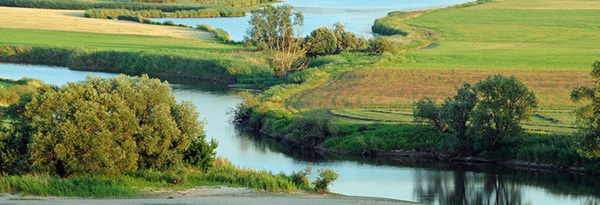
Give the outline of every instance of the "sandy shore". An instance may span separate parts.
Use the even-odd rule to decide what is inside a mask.
[[[0,197],[0,204],[31,205],[71,205],[86,204],[90,205],[119,204],[138,205],[161,204],[187,204],[202,205],[206,204],[217,205],[256,204],[267,204],[290,205],[294,204],[319,205],[372,204],[384,205],[391,204],[414,204],[414,203],[397,200],[367,197],[358,197],[331,195],[324,195],[300,193],[292,194],[287,194],[267,193],[245,188],[234,188],[223,186],[218,187],[203,187],[182,191],[163,191],[153,192],[156,196],[132,199],[95,199],[79,198],[57,197],[39,197],[27,196],[23,197],[16,195],[6,194]]]
[[[133,34],[142,35],[165,36],[181,38],[201,38],[210,39],[214,38],[214,34],[194,29],[169,26],[153,25],[124,21],[104,19],[95,19],[83,17],[85,11],[77,10],[57,10],[26,8],[0,7],[0,27],[5,28],[35,29],[44,30],[76,31],[81,32],[120,34]]]

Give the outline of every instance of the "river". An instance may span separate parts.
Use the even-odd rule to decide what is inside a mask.
[[[334,23],[339,22],[345,25],[346,30],[353,32],[363,37],[368,38],[373,36],[371,29],[375,19],[383,17],[392,11],[401,11],[419,10],[431,8],[438,8],[461,4],[473,0],[374,0],[370,1],[360,0],[285,0],[284,2],[275,4],[288,4],[294,6],[295,10],[303,13],[304,19],[303,36],[309,35],[311,31],[321,27],[327,27],[331,28]],[[215,28],[222,28],[230,34],[232,40],[239,41],[243,40],[249,26],[250,14],[244,17],[212,18],[154,18],[153,20],[161,22],[169,20],[179,24],[186,24],[194,27],[199,24],[205,24],[210,25]]]
[[[230,112],[240,100],[237,94],[241,91],[213,84],[187,80],[169,79],[177,100],[189,101],[195,104],[200,115],[206,122],[205,130],[208,137],[218,139],[217,155],[228,159],[238,166],[269,170],[275,173],[286,172],[303,169],[307,165],[311,165],[315,168],[331,168],[340,174],[340,178],[331,186],[331,191],[346,195],[381,197],[438,204],[579,204],[591,202],[600,202],[600,176],[581,175],[546,171],[517,170],[488,165],[465,165],[420,161],[392,161],[332,155],[324,155],[284,146],[271,140],[252,136],[239,132],[231,122]],[[50,84],[63,85],[69,82],[84,80],[90,72],[75,71],[58,67],[7,64],[0,63],[0,78],[19,79],[23,77],[40,79]],[[116,74],[93,72],[95,76],[109,77],[116,76]]]

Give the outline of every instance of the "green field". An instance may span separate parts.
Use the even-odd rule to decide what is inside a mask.
[[[242,49],[241,46],[230,45],[221,43],[215,40],[183,38],[177,38],[156,36],[136,35],[110,34],[62,31],[22,29],[14,29],[0,28],[0,45],[23,45],[42,46],[65,47],[76,47],[111,50],[172,50],[184,52],[196,51],[225,52],[231,52],[238,49]]]
[[[366,66],[357,66],[352,70],[332,74],[328,79],[285,97],[285,106],[288,110],[312,113],[314,109],[320,110],[340,122],[362,123],[369,122],[406,123],[411,121],[410,108],[398,109],[409,106],[425,95],[441,103],[445,97],[454,95],[455,89],[465,82],[474,83],[494,74],[513,75],[520,79],[535,92],[542,107],[530,122],[526,122],[525,126],[529,131],[550,132],[572,132],[574,119],[570,113],[573,108],[581,104],[572,103],[569,96],[573,88],[593,83],[589,73],[593,62],[600,58],[600,27],[598,23],[600,16],[600,1],[524,0],[503,0],[462,8],[451,8],[405,13],[393,13],[378,22],[383,25],[392,28],[390,32],[406,33],[387,37],[405,48],[405,61],[382,61]],[[409,48],[430,45],[426,48],[414,50]]]
[[[430,69],[491,69],[522,70],[526,69],[539,70],[589,70],[592,62],[600,57],[598,50],[600,46],[600,28],[597,23],[600,18],[599,5],[598,1],[572,1],[550,0],[540,1],[506,0],[460,9],[443,9],[424,14],[416,18],[409,19],[403,22],[411,26],[424,27],[438,32],[441,39],[435,48],[413,51],[408,53],[408,63],[404,65],[394,65],[394,67]]]

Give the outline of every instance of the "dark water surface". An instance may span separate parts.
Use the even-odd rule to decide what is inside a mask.
[[[299,170],[309,164],[317,168],[332,168],[341,175],[331,188],[332,192],[348,195],[381,197],[440,204],[582,204],[600,201],[600,177],[544,171],[532,171],[508,169],[496,166],[483,165],[473,166],[420,161],[397,161],[366,159],[359,157],[350,157],[318,154],[283,146],[268,139],[263,139],[241,133],[230,123],[231,117],[228,113],[239,101],[237,94],[242,91],[229,89],[223,86],[193,81],[169,79],[177,100],[184,100],[192,102],[197,106],[201,117],[206,121],[205,129],[209,138],[216,138],[219,142],[218,155],[227,158],[238,166],[269,170],[275,173],[284,172],[289,173],[294,170]],[[0,78],[18,79],[23,77],[36,78],[52,84],[63,85],[67,82],[84,80],[88,72],[74,71],[58,67],[0,64]],[[110,77],[116,74],[93,72],[97,76]]]
[[[303,31],[303,35],[307,35],[316,28],[325,27],[331,28],[334,23],[339,22],[345,25],[347,30],[367,38],[372,37],[371,27],[376,19],[386,16],[388,12],[395,11],[403,11],[418,10],[430,8],[440,8],[469,2],[474,0],[285,0],[282,4],[288,4],[294,6],[296,10],[302,12],[305,17]],[[178,24],[186,24],[194,27],[199,24],[205,24],[210,25],[215,28],[221,28],[228,32],[233,40],[238,41],[243,40],[249,25],[250,15],[243,17],[217,18],[156,18],[152,20],[162,22],[170,20]]]

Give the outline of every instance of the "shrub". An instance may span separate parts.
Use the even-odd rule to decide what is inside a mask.
[[[292,120],[292,122],[286,127],[284,139],[294,145],[305,148],[310,148],[315,147],[324,141],[328,137],[331,135],[329,129],[330,123],[329,119],[324,117],[311,116],[309,117],[298,117]]]
[[[339,174],[330,169],[318,169],[318,173],[319,175],[315,181],[313,182],[315,189],[315,191],[320,192],[327,192],[328,190],[329,185],[331,185],[339,176]]]
[[[368,44],[368,48],[371,53],[377,53],[390,52],[394,53],[396,50],[396,48],[393,43],[386,38],[384,37],[376,37],[371,39],[370,39]]]
[[[306,54],[310,56],[329,55],[336,53],[337,49],[337,40],[334,32],[330,29],[322,27],[311,32],[310,36],[306,38],[304,45],[306,48]]]
[[[176,26],[176,25],[173,21],[169,20],[162,23],[164,25],[172,26]]]
[[[418,123],[426,122],[436,128],[440,132],[444,132],[446,128],[446,124],[442,118],[441,120],[439,116],[440,112],[440,106],[435,103],[434,101],[429,98],[424,98],[415,103],[415,107],[413,110],[414,121]]]
[[[198,29],[202,31],[212,32],[214,30],[212,26],[204,24],[199,24],[197,25],[197,29]]]
[[[312,171],[312,167],[307,165],[305,169],[303,170],[297,171],[293,171],[290,176],[290,179],[298,188],[306,190],[310,189],[310,181],[308,177]]]
[[[19,147],[2,147],[1,152],[9,154],[1,157],[3,169],[20,169],[18,170],[1,170],[12,172],[23,172],[29,169],[38,172],[59,175],[65,177],[77,173],[114,173],[142,168],[162,169],[182,164],[184,156],[203,162],[213,160],[215,143],[209,144],[196,136],[203,136],[202,126],[194,107],[190,103],[177,104],[168,84],[146,77],[129,77],[121,76],[108,79],[89,77],[86,81],[68,84],[62,87],[46,86],[39,89],[35,94],[22,96],[20,102],[9,107],[8,116],[12,121],[13,127],[2,140],[0,144],[9,145],[21,142]],[[205,150],[195,150],[185,153],[192,144]],[[22,165],[10,167],[5,164],[10,162]]]
[[[139,16],[135,15],[136,16],[128,15],[120,15],[119,17],[118,15],[118,20],[121,20],[130,21],[142,23],[143,22],[143,18]]]
[[[337,44],[338,50],[353,49],[363,49],[367,47],[367,42],[364,38],[360,38],[355,35],[355,34],[351,32],[345,31],[344,27],[341,23],[337,22],[339,23],[334,24],[334,28],[333,32],[334,32],[337,40]]]

